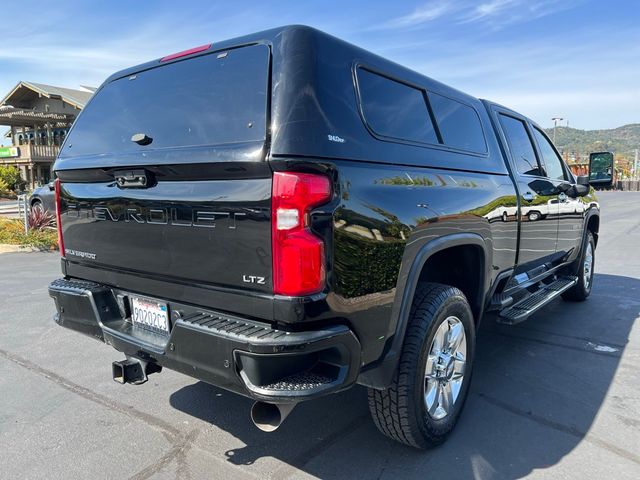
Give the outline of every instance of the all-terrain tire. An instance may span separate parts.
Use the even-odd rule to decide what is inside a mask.
[[[369,408],[375,424],[382,433],[391,438],[407,445],[423,449],[433,447],[444,442],[456,424],[468,392],[471,377],[475,346],[475,330],[472,313],[465,295],[458,288],[432,283],[426,283],[418,286],[413,302],[399,363],[390,386],[384,390],[368,389]],[[427,359],[436,332],[441,324],[452,316],[458,318],[464,327],[467,344],[463,381],[451,412],[443,418],[435,419],[427,411],[425,396],[425,371]]]
[[[573,273],[578,276],[578,282],[571,288],[562,294],[563,299],[569,301],[583,301],[587,299],[591,292],[593,284],[593,278],[595,262],[595,240],[591,231],[587,231],[587,233],[581,253],[576,261],[576,265],[572,269]],[[589,253],[592,258],[588,262]]]

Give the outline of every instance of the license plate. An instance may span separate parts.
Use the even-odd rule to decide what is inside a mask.
[[[144,298],[136,297],[130,297],[131,305],[131,318],[134,325],[160,333],[169,334],[168,308],[166,303]]]

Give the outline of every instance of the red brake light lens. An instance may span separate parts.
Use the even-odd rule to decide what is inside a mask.
[[[273,264],[273,283],[274,293],[289,296],[299,296],[315,293],[323,289],[325,279],[324,242],[309,229],[309,213],[312,208],[327,202],[331,197],[331,187],[329,179],[323,175],[291,172],[276,172],[273,177],[272,196],[272,242]]]
[[[204,51],[209,49],[212,44],[208,44],[196,47],[186,50],[172,54],[166,56],[160,59],[160,62],[165,62],[173,60],[182,57],[190,55]]]
[[[56,179],[54,183],[55,187],[55,209],[56,219],[58,238],[58,243],[61,256],[64,257],[65,255],[64,240],[63,242],[61,219],[61,208],[60,191],[61,189],[60,180]]]

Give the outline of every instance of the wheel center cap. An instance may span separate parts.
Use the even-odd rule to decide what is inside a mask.
[[[441,353],[438,358],[437,369],[440,373],[439,377],[443,380],[450,380],[453,376],[455,364],[455,360],[453,356],[449,354]]]

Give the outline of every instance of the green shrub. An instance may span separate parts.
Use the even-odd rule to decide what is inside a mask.
[[[55,228],[50,228],[34,229],[25,234],[23,221],[19,220],[12,220],[0,219],[0,243],[27,246],[31,246],[43,249],[56,249],[58,245],[57,232]]]
[[[8,183],[4,180],[0,178],[0,195],[6,195],[10,193],[10,187]]]
[[[0,183],[5,182],[7,185],[9,190],[14,190],[16,187],[16,185],[22,183],[20,171],[18,167],[9,165],[0,165]]]

